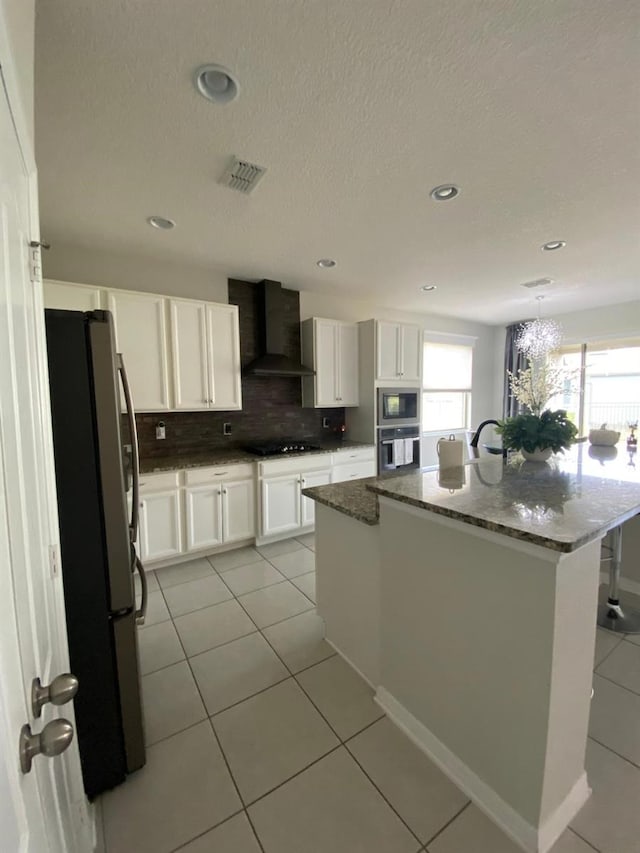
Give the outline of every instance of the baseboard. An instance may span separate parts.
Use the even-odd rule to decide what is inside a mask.
[[[542,825],[537,827],[525,820],[486,783],[481,779],[386,690],[380,686],[376,693],[375,700],[388,716],[430,760],[434,762],[452,782],[470,798],[479,809],[522,849],[528,853],[547,853],[560,835],[591,794],[584,772],[572,790],[555,812]]]
[[[621,590],[640,596],[640,582],[629,579],[621,575],[619,583],[619,586]],[[600,571],[600,583],[608,586],[609,582],[609,573]]]
[[[335,644],[325,637],[325,642],[349,665],[360,677],[363,680],[375,691],[381,689],[374,685],[370,680],[361,670],[361,669],[354,664]]]

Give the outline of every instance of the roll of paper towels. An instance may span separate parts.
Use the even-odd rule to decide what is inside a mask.
[[[440,469],[461,467],[463,464],[463,440],[457,439],[453,434],[446,438],[442,438],[437,441],[437,451],[439,459],[439,465]]]

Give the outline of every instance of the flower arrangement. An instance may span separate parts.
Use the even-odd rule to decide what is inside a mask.
[[[517,401],[526,408],[529,412],[502,420],[495,431],[502,436],[503,447],[508,450],[518,450],[534,455],[537,451],[562,452],[570,447],[577,435],[577,428],[569,419],[566,411],[561,409],[554,411],[544,408],[550,399],[564,389],[567,381],[573,379],[572,375],[565,370],[549,363],[548,358],[532,361],[530,367],[515,374],[508,372],[512,392]]]

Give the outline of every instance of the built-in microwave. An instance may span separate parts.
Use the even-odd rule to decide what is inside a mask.
[[[410,389],[402,388],[379,388],[377,403],[377,422],[378,426],[414,425],[419,423],[419,389],[415,388]]]

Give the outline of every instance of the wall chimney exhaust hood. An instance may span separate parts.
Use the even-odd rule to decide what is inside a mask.
[[[285,344],[285,321],[281,282],[265,280],[256,286],[260,289],[259,300],[259,325],[262,354],[247,365],[242,372],[246,375],[269,377],[274,376],[292,377],[313,376],[315,371],[303,365],[299,359],[292,359],[284,354]]]

